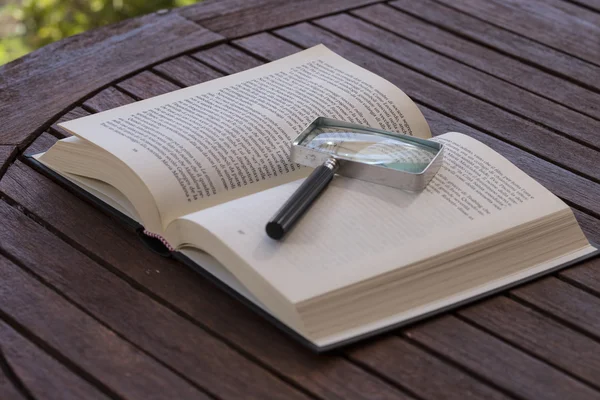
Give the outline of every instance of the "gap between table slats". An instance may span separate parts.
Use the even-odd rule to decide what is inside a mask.
[[[0,319],[0,337],[2,337],[2,361],[6,376],[10,375],[14,384],[27,399],[68,400],[91,399],[109,399],[106,395],[78,375],[71,371],[35,344],[24,337],[13,328],[7,322]],[[0,264],[10,262],[0,256]],[[3,399],[10,392],[2,390]],[[4,389],[1,384],[0,389]]]
[[[596,0],[565,0],[569,2],[580,6],[596,12],[600,12],[600,1]]]

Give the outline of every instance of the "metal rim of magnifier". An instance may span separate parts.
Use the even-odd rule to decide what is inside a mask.
[[[291,160],[296,163],[315,168],[321,165],[331,158],[338,160],[340,165],[337,174],[344,176],[413,192],[422,191],[439,170],[442,164],[445,146],[439,143],[383,130],[323,117],[319,117],[312,121],[307,127],[293,142],[291,148]],[[316,127],[325,127],[346,129],[372,133],[380,136],[384,136],[436,149],[437,153],[424,170],[418,173],[391,169],[383,166],[371,165],[351,160],[341,156],[334,156],[329,153],[305,147],[300,145]]]

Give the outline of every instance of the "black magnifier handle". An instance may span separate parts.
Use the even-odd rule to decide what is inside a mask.
[[[273,239],[278,240],[282,238],[293,226],[296,222],[310,206],[320,193],[325,189],[332,179],[336,172],[339,166],[339,162],[335,158],[330,158],[322,165],[316,168],[311,174],[292,195],[269,221],[266,226],[267,235]]]

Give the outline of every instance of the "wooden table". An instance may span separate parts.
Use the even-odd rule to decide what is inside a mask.
[[[0,68],[0,399],[168,399],[207,398],[232,399],[466,399],[471,398],[600,399],[600,259],[593,260],[482,302],[332,354],[316,355],[295,344],[266,322],[179,263],[155,255],[142,246],[135,234],[32,168],[22,154],[41,151],[66,134],[55,123],[98,112],[253,67],[319,43],[382,76],[405,90],[421,107],[435,134],[457,129],[493,147],[572,206],[588,237],[600,244],[600,0],[400,0],[387,3],[369,0],[244,1],[224,0],[149,15],[63,40]]]

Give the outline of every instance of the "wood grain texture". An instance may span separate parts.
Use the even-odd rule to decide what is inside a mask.
[[[600,148],[600,121],[586,116],[487,74],[434,52],[394,34],[346,14],[342,14],[317,20],[316,24],[358,43],[422,74],[428,76],[517,115],[563,133],[589,145]],[[410,30],[410,21],[403,22],[393,15],[391,17],[398,21],[398,31]],[[388,9],[390,14],[396,13],[394,9]],[[480,54],[479,57],[485,58],[487,54]],[[546,139],[552,141],[552,134]]]
[[[561,277],[562,277],[585,287],[592,292],[600,296],[600,259],[593,259],[588,262],[585,268],[581,266],[571,268],[561,273]],[[600,221],[595,228],[597,229],[595,238],[593,239],[595,243],[600,243]]]
[[[4,322],[0,321],[0,335],[2,346],[2,352],[11,370],[30,393],[37,399],[59,400],[102,399],[109,399],[106,395],[72,371],[25,338],[11,327]],[[0,256],[0,266],[6,266],[11,262]],[[17,268],[12,265],[5,268]],[[4,392],[1,392],[4,400]]]
[[[544,2],[550,5],[555,8],[570,15],[577,17],[585,21],[592,22],[597,22],[599,19],[597,13],[590,13],[585,4],[583,3],[587,2],[590,4],[600,4],[599,0],[548,0]]]
[[[279,40],[269,33],[264,32],[233,41],[233,43],[255,54],[268,61],[275,60],[296,53],[302,49],[282,40]]]
[[[541,309],[549,311],[555,316],[566,322],[595,337],[600,339],[600,298],[577,288],[567,283],[555,278],[547,278],[534,284],[528,285],[512,291],[513,295]],[[599,262],[595,260],[595,268],[596,270]]]
[[[23,153],[24,155],[29,156],[37,154],[45,151],[49,149],[58,139],[58,138],[51,134],[44,131],[41,135],[36,138],[32,144],[27,147]]]
[[[597,151],[581,145],[516,116],[401,66],[391,61],[317,27],[307,24],[301,24],[276,31],[276,33],[303,47],[309,47],[319,43],[323,43],[339,54],[387,79],[401,88],[412,98],[429,107],[450,115],[454,118],[475,128],[517,145],[567,168],[596,179],[600,179],[600,170],[597,166]]]
[[[565,374],[543,362],[520,351],[506,343],[452,316],[445,316],[409,329],[405,333],[408,337],[420,343],[438,353],[468,368],[472,374],[477,375],[504,388],[517,397],[529,399],[538,399],[542,392],[545,399],[552,399],[561,400],[566,398],[589,399],[594,399],[598,398],[598,393],[587,385]]]
[[[237,399],[245,395],[257,398],[269,397],[283,399],[303,399],[302,395],[248,360],[194,324],[154,301],[121,279],[26,218],[10,214],[2,217],[7,229],[15,230],[18,225],[21,237],[27,237],[30,243],[27,247],[20,246],[19,237],[1,236],[2,248],[24,264],[50,284],[122,336],[207,390],[225,399]],[[15,184],[32,187],[30,196],[37,196],[35,183],[22,178],[17,180],[13,179],[16,172],[9,171],[7,179],[0,182],[1,190],[11,197],[15,190]],[[161,275],[163,259],[153,254],[146,254],[144,272]],[[98,240],[102,232],[88,224],[89,235]],[[66,210],[60,210],[62,218],[70,219],[75,214],[67,215]],[[14,167],[22,171],[28,168],[18,162]],[[106,251],[114,251],[115,245],[110,246],[105,242]],[[20,196],[27,196],[30,192],[22,189]],[[53,208],[61,208],[61,203],[55,201]],[[19,203],[29,205],[32,201],[23,201]],[[224,362],[229,368],[221,368]]]
[[[60,123],[65,122],[71,120],[76,119],[90,115],[91,113],[80,107],[75,107],[60,117],[48,130],[55,135],[60,138],[64,138],[72,135],[68,132],[57,125]]]
[[[125,105],[135,102],[135,99],[121,92],[114,87],[109,87],[104,89],[92,97],[86,100],[83,104],[83,106],[95,112],[99,112]]]
[[[469,307],[460,311],[458,314],[497,336],[566,371],[597,388],[599,383],[597,378],[600,374],[600,343],[557,322],[533,310],[505,297],[499,296],[475,306]],[[551,281],[556,278],[546,278]]]
[[[131,95],[139,99],[144,99],[160,95],[180,89],[180,87],[171,82],[168,81],[149,71],[144,71],[115,85]]]
[[[12,384],[9,378],[4,374],[2,370],[0,370],[0,392],[2,395],[4,400],[27,400],[24,395],[19,392]]]
[[[528,1],[508,0],[435,0],[482,19],[493,24],[539,42],[553,48],[578,57],[591,63],[600,65],[600,54],[598,50],[600,46],[600,14],[596,14],[562,0],[532,0]]]
[[[338,12],[376,2],[375,0],[330,0],[326,1],[316,0],[289,1],[273,0],[267,1],[263,0],[250,2],[237,0],[226,0],[209,2],[201,5],[191,6],[180,11],[181,15],[198,22],[203,26],[228,38],[235,38],[306,20],[324,15]]]
[[[232,74],[261,65],[261,62],[239,50],[229,45],[221,45],[192,54],[193,57],[226,74]]]
[[[44,124],[90,93],[128,74],[164,59],[221,40],[222,37],[174,13],[152,14],[74,36],[47,46],[13,62],[0,67],[0,119],[3,123],[0,127],[0,144],[12,144],[21,145],[31,139],[34,134],[44,128]]]
[[[600,0],[572,0],[572,3],[574,3],[594,10],[598,12],[600,12]]]
[[[348,356],[352,359],[371,368],[392,381],[412,392],[418,394],[419,398],[435,400],[439,399],[456,400],[479,399],[505,399],[509,397],[485,384],[457,368],[399,337],[391,336],[386,338],[368,343],[348,351]],[[448,390],[451,386],[452,390]]]
[[[600,243],[600,219],[595,218],[592,216],[582,212],[576,209],[572,209],[576,218],[590,241],[596,244]],[[566,272],[562,272],[561,275]],[[572,269],[566,270],[568,271]]]
[[[182,86],[190,86],[221,77],[222,74],[196,61],[188,56],[182,56],[153,67],[153,71],[169,76],[170,79]]]
[[[16,323],[27,328],[30,334],[42,339],[46,346],[76,365],[83,371],[93,376],[115,395],[136,399],[157,399],[162,397],[161,393],[167,391],[177,398],[207,398],[197,389],[134,347],[52,290],[42,284],[20,268],[11,263],[5,263],[0,270],[0,286],[1,310]],[[3,222],[0,232],[0,250],[4,253],[18,258],[27,254],[23,261],[28,264],[32,261],[26,258],[37,256],[27,253],[28,246],[23,246],[22,243],[30,243],[35,246],[33,240],[42,230],[38,225],[4,202],[0,202],[0,212]],[[41,254],[42,260],[48,257],[51,263],[53,255],[65,251],[62,245]],[[47,233],[50,243],[57,244],[58,239]],[[15,226],[19,226],[20,230],[15,230]],[[69,256],[69,252],[62,254]]]
[[[434,0],[423,0],[416,2],[408,0],[398,0],[390,3],[390,5],[410,14],[467,39],[472,42],[484,45],[532,65],[541,70],[556,74],[565,79],[574,81],[596,90],[600,90],[600,80],[593,78],[600,75],[600,67],[594,65],[521,36],[496,26],[489,24],[485,21],[439,3]]]
[[[199,324],[207,327],[221,335],[290,380],[323,398],[392,399],[405,397],[401,392],[341,358],[332,355],[320,356],[309,352],[236,300],[228,296],[194,272],[176,262],[156,256],[143,246],[136,235],[109,219],[93,207],[83,202],[32,170],[26,169],[19,163],[11,169],[12,178],[0,181],[0,190],[8,197],[22,205],[73,242],[84,248],[94,256],[104,260],[116,268],[131,284],[143,287],[165,300]],[[20,185],[25,185],[29,189],[25,193]],[[150,328],[147,334],[154,334],[155,328]],[[206,372],[195,370],[200,374]]]
[[[12,160],[16,154],[17,150],[16,146],[12,146],[0,145],[0,179],[4,173],[7,169]]]
[[[382,4],[372,6],[357,10],[353,14],[413,42],[491,75],[544,97],[552,102],[556,102],[597,119],[600,118],[600,94],[586,89],[503,54],[453,34],[421,20]],[[487,80],[482,76],[487,84],[481,89],[488,93],[494,93],[501,100],[511,101],[499,92],[494,91],[491,84],[502,85],[497,81]],[[545,105],[534,101],[529,106],[536,105],[536,115],[540,109],[545,109]],[[400,3],[402,9],[410,6],[419,3],[405,1]],[[551,106],[548,113],[561,112]],[[522,104],[527,104],[527,97],[521,99]],[[516,90],[514,95],[519,96],[522,91]],[[424,70],[430,70],[429,65],[425,65]],[[343,23],[343,18],[339,17],[338,21]],[[465,77],[461,77],[462,80],[471,81]],[[454,73],[454,69],[447,72]],[[447,82],[451,81],[442,78]]]
[[[0,345],[0,392],[5,400],[28,400],[25,393],[26,389],[23,389],[22,383],[18,382],[18,377],[16,377],[10,366],[6,361],[3,354],[2,349],[3,346]]]

